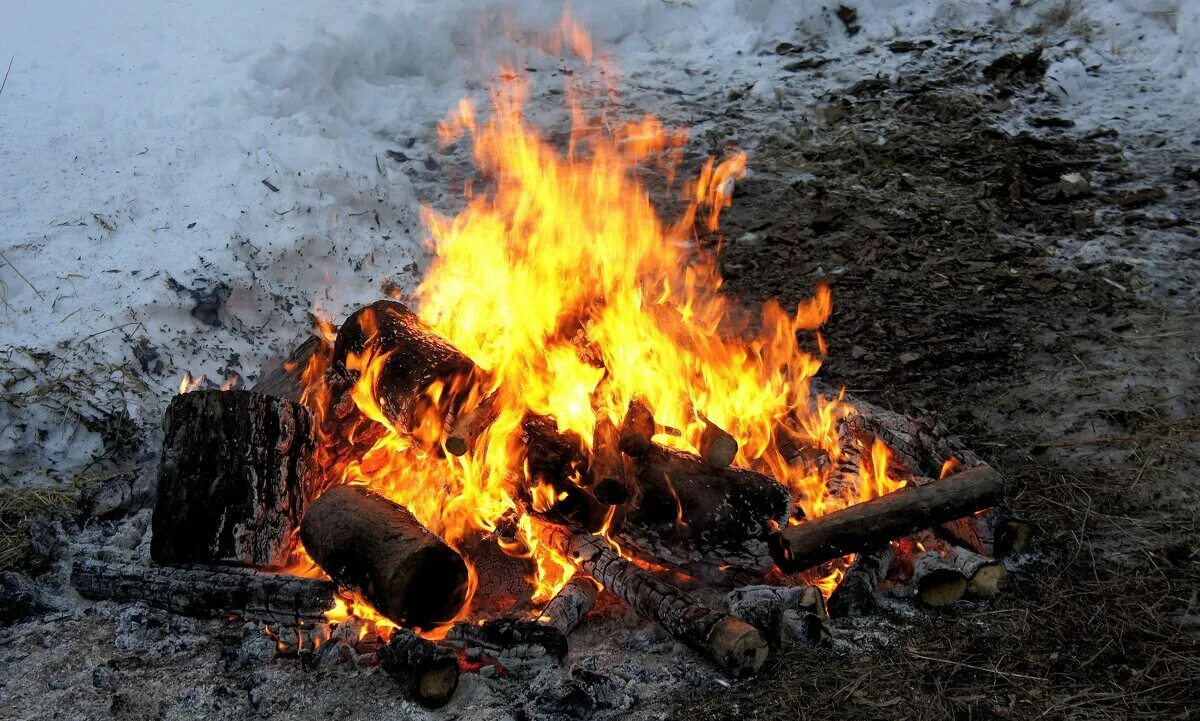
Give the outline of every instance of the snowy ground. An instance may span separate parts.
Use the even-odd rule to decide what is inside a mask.
[[[495,71],[495,55],[519,52],[535,83],[536,117],[559,123],[561,71],[578,61],[533,51],[529,39],[558,20],[559,8],[545,4],[332,2],[163,4],[134,0],[111,7],[11,0],[0,11],[0,65],[15,56],[0,102],[0,431],[0,487],[64,484],[153,461],[160,414],[184,370],[220,381],[235,372],[251,380],[265,361],[288,350],[312,311],[339,320],[349,307],[377,298],[385,281],[411,289],[428,259],[417,211],[420,202],[453,208],[467,150],[439,151],[433,125],[462,95],[480,95]],[[1194,165],[1200,124],[1200,5],[1184,0],[1092,0],[1019,3],[949,0],[846,0],[857,12],[856,35],[819,2],[720,1],[707,3],[619,1],[571,8],[624,70],[623,99],[631,113],[652,112],[693,129],[693,153],[702,156],[732,139],[754,151],[760,143],[788,134],[834,139],[827,95],[864,80],[977,68],[1004,52],[1044,43],[1051,66],[1035,90],[1038,111],[1070,117],[1078,137],[1115,127],[1128,158],[1166,178],[1172,159]],[[67,615],[22,625],[0,644],[0,656],[16,680],[0,685],[0,716],[41,717],[53,706],[73,717],[337,714],[361,719],[415,713],[373,672],[326,668],[305,676],[291,660],[232,675],[223,672],[230,630],[215,622],[160,629],[125,606],[78,607],[68,595],[59,600]],[[1194,224],[1120,235],[1061,239],[1061,265],[1101,260],[1133,270],[1111,282],[1176,313],[1185,323],[1160,332],[1194,354],[1195,278]],[[600,648],[590,660],[620,659],[625,680],[609,711],[672,715],[662,698],[684,699],[715,688],[706,666],[684,680],[666,667],[691,658],[615,611],[620,632],[582,628],[577,648]],[[470,719],[513,713],[514,686],[469,675],[449,712]],[[1078,362],[1111,373],[1112,388],[1137,387],[1124,371],[1156,362],[1152,348],[1136,344],[1122,360],[1100,345]],[[893,52],[889,42],[936,40],[930,53]],[[1025,113],[998,114],[1001,128],[1024,129]],[[788,63],[824,59],[819,72],[788,71]],[[805,184],[804,169],[792,169],[769,177]],[[801,47],[797,56],[774,52],[781,41]],[[1045,428],[1082,430],[1061,417]],[[362,702],[352,713],[341,708],[349,695]],[[1073,383],[1071,365],[1055,383]],[[1012,409],[1012,424],[1030,420]]]

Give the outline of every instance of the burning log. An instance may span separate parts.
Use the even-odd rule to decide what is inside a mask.
[[[598,502],[608,505],[620,505],[628,502],[638,495],[637,488],[619,446],[619,433],[614,424],[605,417],[597,423],[593,437],[593,451],[591,467],[592,492]]]
[[[913,562],[913,582],[919,601],[931,607],[942,607],[951,605],[961,599],[967,590],[968,580],[964,573],[946,560],[938,551],[927,551],[917,556]]]
[[[739,446],[737,440],[731,435],[701,414],[700,418],[705,425],[699,441],[699,455],[708,465],[715,469],[727,468],[736,456]]]
[[[313,502],[301,525],[300,533],[305,549],[339,586],[359,591],[380,613],[399,624],[421,628],[443,623],[453,618],[465,604],[467,589],[467,568],[461,557],[421,525],[408,510],[364,488],[343,485],[331,488]]]
[[[963,548],[950,546],[950,563],[967,577],[966,591],[970,596],[978,598],[989,598],[998,595],[1007,583],[1008,573],[1004,563]]]
[[[331,354],[332,349],[325,339],[311,334],[302,344],[297,347],[284,361],[262,373],[258,381],[250,390],[262,394],[293,401],[300,401],[305,390],[302,380],[302,374],[314,356]]]
[[[643,495],[638,507],[628,514],[628,521],[650,527],[673,531],[679,535],[706,545],[720,546],[760,537],[764,520],[785,524],[791,512],[791,499],[787,489],[773,479],[748,469],[734,468],[714,468],[696,456],[653,443],[649,450],[637,461],[637,479]]]
[[[620,450],[630,456],[637,457],[642,455],[649,449],[657,427],[651,411],[645,401],[639,398],[632,398],[629,403],[619,430],[619,444]]]
[[[324,620],[324,613],[334,605],[335,587],[330,581],[229,566],[206,566],[200,565],[166,566],[149,565],[133,553],[111,549],[87,549],[75,547],[76,557],[72,564],[71,581],[81,595],[90,599],[123,602],[141,602],[173,613],[206,618],[235,616],[242,619],[293,627],[302,622],[319,622]]]
[[[720,613],[701,604],[688,594],[662,581],[619,556],[607,542],[599,536],[574,533],[561,527],[539,522],[538,529],[539,539],[572,562],[581,571],[587,574],[626,602],[642,617],[656,622],[677,639],[705,654],[725,671],[736,677],[752,675],[760,669],[768,655],[767,643],[759,631],[736,617]]]
[[[469,410],[460,412],[455,419],[445,441],[445,449],[454,456],[462,456],[475,447],[476,443],[483,433],[496,419],[500,410],[496,394],[493,393],[484,398],[479,404]]]
[[[159,563],[228,562],[267,567],[286,565],[293,535],[304,513],[310,490],[307,464],[313,448],[312,423],[308,410],[298,403],[247,391],[194,391],[174,397],[164,419],[165,434],[152,522],[151,557]]]
[[[395,632],[388,644],[378,649],[377,656],[383,669],[400,683],[408,696],[427,708],[439,708],[446,705],[453,696],[459,682],[459,670],[456,653],[452,650],[422,638],[409,629],[400,629]]]
[[[811,586],[784,587],[765,585],[755,585],[734,590],[726,596],[726,602],[730,613],[761,630],[772,645],[778,646],[790,640],[802,640],[818,644],[828,633],[820,621],[825,615],[825,603],[818,588]],[[819,622],[815,624],[807,616],[815,616]]]
[[[560,661],[566,656],[568,647],[565,634],[556,627],[534,621],[509,617],[497,617],[478,623],[462,621],[453,625],[446,635],[445,642],[468,648],[472,647],[484,649],[502,660],[507,656],[516,659],[527,660],[533,657],[551,657]]]
[[[594,606],[598,591],[595,581],[581,573],[569,580],[547,604],[537,619],[537,622],[555,628],[566,637],[581,623]]]
[[[783,529],[772,539],[771,552],[778,567],[786,573],[794,573],[847,554],[869,550],[896,538],[963,516],[995,504],[1004,492],[1004,482],[999,473],[985,465],[964,470],[939,481],[909,486],[895,492]]]
[[[829,611],[835,617],[858,616],[865,615],[876,607],[876,589],[886,579],[894,555],[891,543],[886,543],[877,548],[859,553],[846,571],[838,586],[831,595],[828,602]]]

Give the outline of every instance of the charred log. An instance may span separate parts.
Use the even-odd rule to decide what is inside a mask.
[[[718,612],[701,604],[688,594],[662,581],[621,557],[599,536],[573,533],[561,527],[538,523],[539,539],[571,561],[581,571],[590,576],[627,603],[642,617],[655,621],[677,639],[706,655],[724,670],[734,676],[752,675],[760,669],[768,655],[767,643],[759,631],[738,618]]]
[[[968,581],[966,575],[935,551],[927,551],[917,556],[913,563],[913,582],[918,599],[929,607],[942,607],[951,605],[963,597],[967,589]]]
[[[779,532],[770,545],[774,559],[782,572],[792,573],[847,554],[869,550],[896,538],[960,517],[995,504],[1004,493],[1004,479],[989,466],[978,466],[924,485],[913,485],[892,493],[786,528]]]
[[[339,586],[359,592],[380,612],[398,624],[423,628],[446,622],[453,618],[465,603],[467,588],[467,568],[461,557],[421,525],[407,509],[361,487],[334,486],[314,501],[302,522],[300,532],[305,549],[313,559]]]
[[[656,430],[656,424],[649,406],[640,398],[630,399],[625,416],[619,429],[619,444],[620,450],[628,455],[635,457],[642,455],[649,449]]]
[[[458,684],[459,670],[456,652],[420,637],[409,629],[400,629],[395,632],[388,644],[378,649],[377,654],[381,667],[399,682],[408,697],[428,708],[439,708],[446,705],[453,696]]]
[[[591,473],[593,494],[600,503],[608,505],[620,505],[628,502],[636,497],[637,489],[625,458],[619,447],[619,432],[610,420],[604,418],[597,423],[593,437]]]
[[[786,587],[765,585],[755,585],[734,590],[726,596],[726,603],[730,613],[759,629],[773,646],[781,646],[787,638],[821,641],[823,625],[814,626],[805,616],[812,615],[819,619],[825,616],[825,603],[818,588],[811,586]],[[784,628],[791,623],[793,628]]]
[[[950,546],[950,563],[964,574],[967,579],[966,594],[976,598],[989,598],[998,595],[1007,583],[1008,572],[1003,562],[981,555],[967,549]]]
[[[311,416],[301,404],[247,391],[199,391],[174,397],[163,420],[165,433],[152,521],[151,557],[159,563],[226,562],[267,567],[286,565],[292,537],[304,513],[310,495],[308,462],[313,449]]]
[[[791,499],[787,489],[773,479],[748,469],[734,468],[715,469],[696,456],[653,443],[651,447],[637,462],[637,479],[643,495],[639,506],[626,516],[629,522],[676,535],[707,545],[720,546],[760,537],[764,521],[785,524],[791,512]]]
[[[451,454],[457,456],[463,456],[473,449],[483,433],[496,419],[500,410],[496,394],[493,393],[484,398],[481,402],[469,409],[458,413],[445,440],[445,448]]]
[[[705,426],[700,436],[698,449],[700,457],[710,466],[715,469],[726,468],[732,463],[738,451],[739,445],[734,437],[702,415],[700,417]]]
[[[839,584],[830,597],[828,603],[830,614],[835,617],[858,616],[865,615],[876,607],[876,592],[879,585],[886,579],[894,555],[891,543],[885,543],[880,547],[860,553],[847,569]]]
[[[255,392],[274,397],[299,402],[304,394],[305,389],[302,377],[305,370],[315,356],[331,357],[332,347],[325,339],[311,334],[305,341],[301,344],[284,360],[277,365],[270,367],[261,374],[259,380],[251,389]]]
[[[498,657],[509,655],[528,657],[528,648],[535,647],[545,655],[561,661],[566,655],[568,647],[564,632],[551,625],[528,620],[509,617],[497,617],[479,623],[457,622],[448,632],[444,640],[457,646],[481,648]]]
[[[248,568],[198,565],[164,566],[150,565],[130,552],[119,552],[113,549],[76,549],[77,556],[72,565],[71,582],[84,598],[121,602],[141,602],[173,613],[205,618],[234,616],[242,619],[293,627],[302,622],[318,622],[324,620],[324,613],[334,605],[335,588],[333,582],[278,573],[267,573]]]
[[[537,619],[538,623],[553,627],[565,636],[569,635],[582,621],[584,617],[594,606],[598,591],[595,581],[583,574],[578,574],[570,579],[547,604]]]

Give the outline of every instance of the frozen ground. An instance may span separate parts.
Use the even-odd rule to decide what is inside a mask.
[[[577,4],[572,9],[624,68],[624,100],[631,113],[651,111],[693,129],[695,158],[735,140],[751,149],[751,176],[731,218],[730,285],[748,295],[796,296],[824,277],[835,279],[832,377],[876,400],[941,409],[1009,470],[1025,468],[1027,448],[1048,438],[1161,435],[1163,443],[1103,449],[1109,467],[1091,466],[1096,447],[1040,448],[1029,506],[1068,501],[1086,513],[1070,517],[1072,537],[1129,516],[1140,529],[1195,530],[1194,447],[1196,352],[1196,198],[1200,9],[1186,0],[1005,3],[879,0],[856,3],[858,33],[815,2],[717,2],[701,7],[656,1]],[[374,299],[385,280],[410,289],[427,259],[416,211],[419,201],[452,208],[467,149],[437,150],[433,125],[462,95],[482,93],[498,53],[521,52],[534,80],[537,118],[559,122],[558,73],[578,61],[533,52],[527,40],[559,17],[542,5],[305,2],[287,4],[129,2],[112,9],[9,1],[0,12],[0,53],[16,56],[0,101],[0,346],[0,486],[55,487],[153,461],[157,420],[184,370],[221,380],[235,372],[249,378],[304,331],[309,310],[339,319],[350,306]],[[241,640],[224,624],[143,621],[127,607],[78,607],[68,593],[59,600],[65,614],[12,627],[0,641],[0,717],[45,718],[257,716],[377,718],[416,713],[373,672],[333,667],[306,674],[294,660],[230,672],[225,659]],[[621,663],[602,714],[677,717],[702,693],[713,718],[810,708],[777,686],[819,694],[780,669],[726,694],[704,667],[616,609],[602,631],[584,626],[572,647],[591,651],[573,660],[584,677],[591,663]],[[1075,127],[1035,131],[1030,152],[1094,161],[1095,200],[1009,214],[978,215],[957,196],[974,190],[901,136],[964,132],[957,144],[928,146],[968,159],[988,136],[972,127],[1025,131],[1032,117],[1068,117]],[[925,662],[888,693],[838,682],[820,703],[893,719],[921,716],[889,693],[929,693],[956,680]],[[522,684],[470,676],[448,713],[469,719],[538,713],[539,702]],[[1195,539],[1159,546],[1125,530],[1067,548],[1195,572]],[[1089,676],[1153,679],[1170,660],[1137,657],[1124,634],[1065,655]],[[1049,68],[1009,98],[979,80],[980,69],[1004,53],[1044,45]],[[996,716],[1067,716],[1084,695],[1021,696],[1001,714],[994,699],[1029,689],[1003,688],[951,708]],[[1045,590],[1031,580],[985,624],[969,610],[953,626],[996,644],[1031,630],[1001,625]],[[1159,510],[1100,508],[1061,469],[1119,478]],[[1068,673],[1049,649],[1038,648],[1024,675]],[[1153,186],[1166,192],[1146,205],[1121,210],[1119,192]],[[951,645],[918,633],[905,641],[922,655],[949,658]],[[889,172],[839,162],[872,144]],[[883,104],[847,89],[879,79]],[[933,40],[924,52],[889,48],[890,42]],[[998,665],[1010,658],[980,660],[969,647],[958,663]],[[137,535],[136,522],[88,531]],[[910,244],[889,226],[898,217],[912,229]],[[565,688],[556,675],[545,680],[545,699]],[[508,10],[511,33],[488,32]],[[888,197],[909,197],[890,214]]]

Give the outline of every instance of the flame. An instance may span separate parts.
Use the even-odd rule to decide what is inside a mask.
[[[363,484],[401,504],[452,547],[496,530],[503,519],[516,519],[516,540],[501,540],[504,551],[536,560],[535,600],[549,599],[575,572],[574,565],[537,541],[530,518],[521,513],[518,489],[528,488],[534,510],[548,510],[567,495],[527,473],[519,424],[529,412],[552,417],[560,431],[578,433],[587,451],[599,419],[619,424],[635,395],[652,409],[656,422],[679,433],[658,435],[656,441],[694,452],[708,418],[740,442],[734,465],[760,470],[787,484],[799,508],[812,518],[903,486],[888,475],[888,450],[878,441],[863,460],[857,489],[830,491],[827,467],[793,467],[776,443],[785,433],[839,461],[843,454],[838,421],[854,410],[842,399],[811,394],[809,382],[822,363],[800,346],[799,335],[816,332],[832,313],[831,292],[822,284],[791,313],[773,300],[751,311],[721,291],[719,218],[747,170],[747,155],[734,147],[704,164],[695,180],[676,183],[688,132],[668,129],[653,115],[622,123],[590,107],[612,99],[612,69],[595,60],[590,40],[574,20],[564,17],[558,47],[586,59],[598,73],[599,93],[589,89],[586,72],[568,76],[565,94],[573,128],[562,151],[524,116],[530,81],[512,68],[503,68],[490,92],[489,111],[465,99],[437,127],[443,143],[469,140],[484,181],[465,185],[466,207],[452,216],[422,207],[435,258],[415,294],[419,317],[485,371],[487,380],[470,389],[464,409],[494,396],[498,416],[466,456],[442,454],[444,400],[464,390],[437,382],[427,389],[423,413],[413,434],[397,429],[374,398],[374,387],[389,350],[370,346],[346,360],[359,379],[348,395],[364,420],[349,427],[325,423],[317,461],[326,469],[325,483]],[[329,351],[317,354],[303,372],[304,400],[322,420],[348,418],[326,382]],[[643,179],[649,172],[662,179],[678,210],[669,217],[655,208]],[[339,617],[378,618],[365,602],[345,600],[331,613]],[[831,591],[842,570],[836,569],[820,583]],[[317,331],[332,340],[333,328],[322,324]],[[817,347],[825,354],[824,337],[816,335]]]
[[[178,389],[178,394],[183,394],[192,392],[198,389],[204,383],[205,376],[201,375],[193,379],[190,373],[185,371],[180,382]]]

